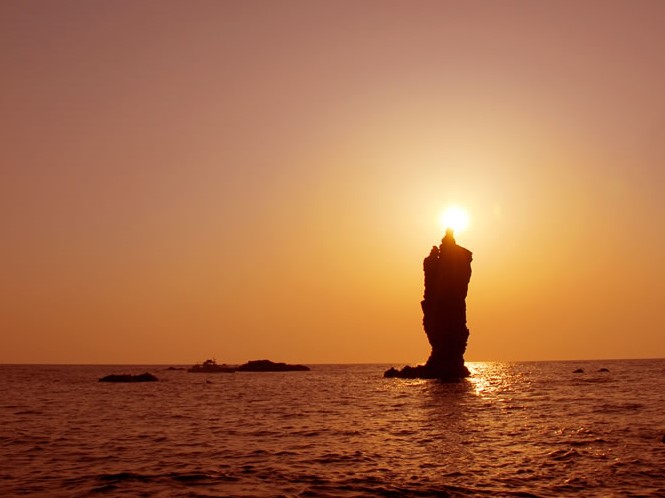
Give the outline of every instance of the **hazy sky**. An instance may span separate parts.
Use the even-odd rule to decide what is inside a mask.
[[[360,1],[2,1],[0,9],[0,362],[61,363],[194,363],[213,356],[229,363],[261,358],[298,362],[424,362],[430,350],[421,324],[422,260],[441,239],[440,212],[451,203],[470,211],[471,227],[456,240],[475,254],[467,304],[470,332],[467,360],[516,360],[665,357],[665,1]]]

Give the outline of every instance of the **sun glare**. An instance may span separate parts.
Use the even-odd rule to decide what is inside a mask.
[[[468,227],[470,219],[466,210],[458,206],[450,206],[441,216],[441,222],[444,230],[449,228],[458,233],[465,230]]]

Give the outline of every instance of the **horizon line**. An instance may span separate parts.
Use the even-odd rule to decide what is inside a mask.
[[[478,363],[535,363],[558,362],[591,362],[614,361],[630,361],[665,360],[665,357],[634,357],[632,358],[606,358],[552,359],[530,360],[471,360],[464,362],[469,364]],[[40,363],[20,362],[18,363],[0,363],[0,367],[7,366],[161,366],[185,366],[192,365],[192,363],[180,363],[176,362],[160,363],[119,363],[115,362],[103,363]],[[298,364],[327,366],[332,365],[392,365],[409,364],[409,362],[401,361],[396,362],[294,362]],[[240,365],[243,363],[224,363],[228,365]]]

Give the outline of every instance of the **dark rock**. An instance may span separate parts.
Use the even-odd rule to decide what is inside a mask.
[[[389,378],[425,379],[436,379],[448,382],[457,382],[465,377],[451,376],[442,376],[435,371],[428,368],[427,365],[420,365],[413,367],[408,365],[399,370],[395,369],[394,367],[384,372],[384,377]]]
[[[600,372],[609,372],[609,369],[605,368],[601,368],[597,371]]]
[[[187,370],[183,367],[175,367],[172,366],[165,368],[165,370],[170,371],[180,371]]]
[[[433,378],[445,380],[455,380],[469,377],[469,372],[464,363],[464,357],[469,331],[466,325],[466,299],[471,272],[472,252],[456,244],[452,230],[448,229],[439,247],[434,246],[423,262],[425,281],[424,299],[421,303],[423,314],[423,325],[432,350],[426,364],[414,367],[408,366],[399,371],[393,368],[384,373],[384,377],[421,378]]]
[[[294,365],[283,363],[278,363],[267,360],[252,360],[238,367],[236,371],[245,372],[274,372],[297,371],[310,371],[309,367],[302,365]]]
[[[153,382],[158,381],[157,377],[151,374],[146,372],[146,373],[136,375],[128,374],[116,374],[108,375],[99,379],[99,382],[131,383],[140,382]]]
[[[575,370],[574,369],[573,373],[584,373],[584,369],[580,368],[579,368]]]

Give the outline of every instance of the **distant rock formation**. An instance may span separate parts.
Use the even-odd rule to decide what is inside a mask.
[[[424,298],[421,303],[424,329],[432,349],[430,356],[425,365],[420,365],[415,367],[407,366],[400,370],[392,368],[384,373],[384,377],[417,378],[432,378],[446,380],[457,380],[469,376],[469,371],[464,364],[464,357],[469,331],[466,325],[466,299],[471,272],[472,252],[456,244],[452,230],[448,229],[439,247],[434,246],[423,262],[425,278]]]
[[[158,381],[157,377],[151,374],[146,372],[146,373],[136,375],[128,374],[116,374],[108,375],[99,379],[99,382],[131,383],[142,382],[153,382]]]
[[[214,359],[209,359],[200,364],[195,365],[186,370],[191,373],[223,373],[246,372],[275,372],[298,371],[310,371],[309,367],[302,365],[295,365],[284,363],[279,363],[268,360],[257,360],[249,361],[239,366],[235,366],[224,364],[217,364]]]
[[[309,367],[302,365],[294,365],[283,363],[276,363],[269,360],[252,360],[238,367],[236,370],[240,372],[274,372],[297,371],[310,371]]]

